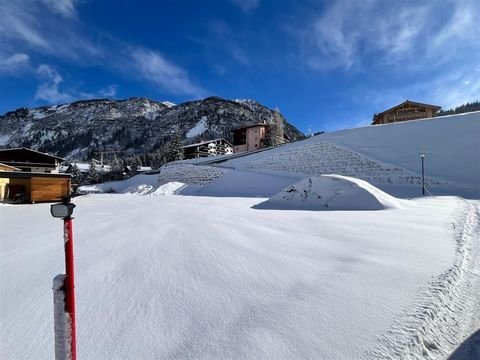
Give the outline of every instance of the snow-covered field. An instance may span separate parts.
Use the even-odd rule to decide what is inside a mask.
[[[451,196],[465,194],[480,198],[477,166],[478,152],[473,152],[478,141],[480,113],[467,116],[425,121],[324,134],[308,140],[211,165],[202,160],[172,163],[158,171],[119,182],[82,188],[86,192],[115,192],[119,194],[92,194],[75,198],[75,233],[78,359],[446,359],[456,349],[454,360],[480,358],[478,342],[480,323],[480,201]],[[51,218],[48,204],[0,205],[0,359],[54,359],[52,279],[63,271],[63,243],[61,221]],[[408,198],[408,194],[420,194],[417,149],[428,151],[428,189],[449,196]],[[443,140],[454,131],[456,141]]]
[[[376,211],[310,211],[253,209],[264,199],[218,197],[90,195],[76,199],[75,224],[77,317],[79,359],[227,359],[287,359],[308,358],[313,359],[398,358],[398,353],[421,359],[426,354],[443,358],[462,340],[464,320],[471,317],[473,305],[469,304],[474,278],[471,273],[478,249],[478,218],[472,204],[458,198],[421,199],[402,202],[402,208]],[[48,204],[0,207],[2,236],[0,269],[1,279],[1,359],[52,359],[53,353],[52,278],[63,271],[62,223],[50,217]]]

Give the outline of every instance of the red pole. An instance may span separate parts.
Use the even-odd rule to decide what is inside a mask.
[[[76,334],[75,311],[74,275],[74,266],[73,243],[73,229],[72,225],[73,221],[71,217],[64,218],[64,232],[66,276],[64,281],[65,301],[65,311],[69,314],[71,330],[71,341],[70,346],[71,356],[71,360],[76,360]]]

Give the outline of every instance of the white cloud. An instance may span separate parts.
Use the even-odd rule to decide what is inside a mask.
[[[450,49],[456,47],[458,41],[462,42],[467,41],[478,41],[478,37],[480,34],[480,28],[478,25],[478,17],[480,14],[480,4],[477,0],[472,1],[468,0],[458,0],[455,4],[453,11],[453,14],[449,20],[434,37],[431,46],[437,48],[441,48],[449,44]]]
[[[473,75],[470,71],[467,73],[460,72],[451,74],[450,75],[435,81],[433,85],[432,97],[436,101],[445,109],[454,108],[468,102],[480,101],[480,75],[474,74],[477,77],[469,77]]]
[[[442,74],[428,81],[420,81],[401,86],[394,86],[387,88],[383,87],[381,91],[375,90],[369,90],[359,91],[359,95],[355,99],[358,104],[368,104],[372,107],[374,112],[379,112],[398,104],[408,99],[410,100],[433,104],[440,106],[444,109],[454,108],[468,102],[480,101],[480,74],[474,71],[474,67],[465,67],[463,69]]]
[[[260,0],[231,0],[234,4],[238,6],[245,12],[250,12],[254,10],[259,7],[260,3]]]
[[[43,49],[48,48],[48,43],[40,32],[37,25],[39,20],[38,21],[37,15],[31,6],[31,3],[24,3],[17,1],[0,0],[0,40],[3,44],[3,46],[8,45],[12,42],[20,41],[30,46]]]
[[[2,53],[24,53],[46,55],[63,60],[67,59],[81,65],[99,65],[107,68],[128,69],[131,76],[136,78],[140,72],[142,78],[154,83],[165,91],[175,94],[181,94],[199,96],[204,94],[203,89],[191,81],[186,71],[166,58],[157,51],[138,48],[126,43],[121,42],[110,36],[101,37],[102,41],[94,41],[94,32],[90,29],[85,27],[77,16],[77,10],[78,0],[0,0],[0,41]],[[38,87],[35,99],[52,102],[65,101],[75,96],[82,98],[93,96],[112,97],[116,96],[116,86],[110,86],[93,93],[87,92],[82,92],[70,89],[68,93],[59,91],[59,87],[63,80],[56,70],[44,64],[38,67],[37,72],[39,76],[51,76],[45,82]],[[237,58],[244,61],[242,54],[238,53]],[[9,61],[22,59],[18,57]]]
[[[134,62],[133,67],[134,70],[138,71],[140,76],[158,86],[163,90],[174,94],[191,95],[198,97],[202,97],[205,95],[205,91],[200,87],[196,85],[190,80],[187,72],[183,69],[165,58],[164,56],[157,52],[141,48],[136,48],[131,51],[130,56]]]
[[[55,13],[57,13],[65,17],[72,17],[74,16],[76,11],[75,6],[77,1],[75,0],[41,0]]]
[[[56,69],[46,64],[41,64],[37,69],[37,73],[40,78],[44,79],[44,82],[39,85],[36,91],[35,96],[35,100],[43,100],[49,103],[53,103],[68,102],[73,100],[73,96],[65,92],[61,92],[59,89],[60,84],[63,82],[63,79]]]
[[[17,0],[13,1],[5,0],[0,0],[0,42],[4,51],[16,52],[21,51],[30,53],[35,52],[73,59],[84,62],[88,59],[101,57],[103,49],[89,39],[82,30],[81,23],[74,21],[76,0]]]
[[[100,89],[99,91],[99,95],[103,97],[109,98],[113,98],[115,97],[117,93],[118,87],[117,85],[110,85],[105,88]]]
[[[15,53],[8,56],[4,56],[0,55],[0,72],[7,73],[14,73],[28,66],[30,62],[30,58],[27,54],[21,53]]]
[[[70,102],[74,100],[83,99],[104,98],[106,97],[111,98],[116,96],[118,86],[113,84],[101,89],[96,92],[92,92],[80,91],[74,88],[69,88],[65,90],[60,89],[65,81],[56,68],[46,64],[41,64],[36,71],[37,76],[41,79],[41,82],[38,86],[35,95],[35,100],[45,101],[51,104],[56,104]]]
[[[441,62],[456,56],[456,50],[461,49],[476,52],[480,49],[479,37],[480,29],[476,22],[480,15],[480,3],[476,0],[466,0],[435,2],[424,0],[394,2],[378,0],[340,0],[335,2],[322,13],[311,21],[302,33],[303,52],[306,56],[306,63],[316,69],[328,69],[341,67],[347,70],[355,66],[362,66],[367,61],[372,61],[378,64],[414,65],[421,61]]]

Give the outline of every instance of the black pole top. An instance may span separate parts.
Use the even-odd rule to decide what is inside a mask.
[[[71,201],[71,196],[66,196],[62,197],[62,204],[69,204]]]

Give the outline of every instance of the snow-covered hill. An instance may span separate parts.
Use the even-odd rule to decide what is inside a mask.
[[[421,162],[420,153],[425,153],[425,164],[426,186],[433,194],[451,194],[480,198],[480,112],[469,113],[379,126],[370,126],[327,133],[299,142],[268,151],[237,158],[222,163],[221,165],[238,169],[272,169],[309,175],[326,174],[337,174],[361,178],[389,192],[402,196],[414,196],[420,194],[418,190],[421,183]]]
[[[75,230],[78,355],[84,359],[371,359],[448,359],[457,348],[455,360],[473,360],[480,351],[474,334],[480,326],[480,201],[449,196],[397,199],[390,194],[420,195],[419,152],[426,151],[427,188],[437,194],[463,194],[480,197],[478,171],[479,112],[429,120],[339,131],[248,155],[169,163],[156,171],[116,182],[82,188],[86,192],[115,192],[119,194],[92,194],[75,198]],[[52,279],[63,270],[63,250],[62,223],[49,215],[48,203],[18,206],[0,204],[0,358],[5,359],[51,359],[54,353]]]
[[[421,158],[419,153],[425,153],[425,183],[428,195],[455,195],[471,198],[480,198],[480,112],[471,113],[379,126],[370,126],[322,134],[305,140],[249,154],[198,159],[167,164],[149,178],[158,186],[170,181],[178,181],[193,186],[189,189],[183,188],[181,193],[215,196],[271,196],[294,182],[311,175],[334,174],[358,178],[364,180],[393,195],[403,197],[413,197],[422,195]],[[100,186],[104,191],[116,184],[106,184]]]

